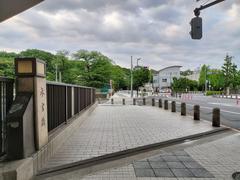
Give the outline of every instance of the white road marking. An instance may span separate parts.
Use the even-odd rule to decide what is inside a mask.
[[[220,105],[230,107],[236,106],[234,105],[223,103],[217,103],[211,102],[207,104]]]

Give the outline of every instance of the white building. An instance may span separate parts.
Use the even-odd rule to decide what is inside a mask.
[[[154,75],[153,76],[153,86],[155,91],[159,91],[159,92],[163,91],[165,92],[170,90],[171,88],[171,83],[173,82],[173,78],[176,77],[176,78],[180,78],[180,68],[183,66],[171,66],[160,70]]]

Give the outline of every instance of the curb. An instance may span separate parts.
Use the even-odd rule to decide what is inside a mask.
[[[90,167],[94,165],[100,164],[115,160],[122,159],[122,158],[130,156],[139,154],[145,152],[170,146],[183,143],[187,140],[193,140],[202,138],[206,136],[213,135],[218,133],[227,131],[232,129],[230,129],[225,127],[220,127],[220,128],[205,132],[188,136],[174,139],[157,143],[147,145],[129,149],[101,156],[76,162],[59,166],[47,169],[44,169],[38,172],[37,175],[38,176],[48,175],[54,173],[60,173],[60,171],[65,171],[74,168],[82,169],[83,168]]]

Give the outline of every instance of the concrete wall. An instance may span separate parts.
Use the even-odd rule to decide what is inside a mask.
[[[71,137],[71,136],[79,127],[82,123],[90,114],[96,107],[97,105],[97,101],[96,103],[81,112],[68,121],[69,123],[64,125],[52,134],[49,137],[49,142],[36,153],[31,157],[26,159],[16,161],[4,162],[0,163],[0,180],[28,180],[32,179],[34,175],[36,175],[39,170],[43,169],[45,164],[54,154],[58,149],[67,139]]]

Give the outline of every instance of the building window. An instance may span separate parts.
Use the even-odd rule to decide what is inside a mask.
[[[162,79],[162,82],[167,82],[167,79]]]

